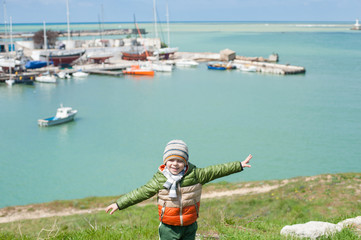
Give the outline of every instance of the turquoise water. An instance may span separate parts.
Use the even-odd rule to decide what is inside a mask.
[[[361,31],[350,31],[349,26],[342,23],[268,24],[240,23],[172,23],[172,46],[178,46],[181,51],[216,52],[226,48],[234,49],[238,55],[267,57],[273,52],[278,52],[281,62],[306,67],[306,75],[281,76],[267,74],[209,71],[203,63],[196,69],[177,69],[171,74],[157,73],[154,78],[110,77],[92,75],[83,80],[61,80],[55,85],[37,83],[33,86],[15,85],[11,88],[0,83],[0,195],[0,207],[43,202],[59,199],[71,199],[92,196],[118,195],[144,184],[154,173],[162,161],[162,153],[165,145],[170,139],[181,138],[189,145],[190,161],[201,167],[236,160],[242,160],[251,152],[254,156],[251,169],[222,179],[228,181],[240,181],[278,179],[327,173],[361,172],[361,105]],[[37,119],[52,116],[61,103],[79,110],[75,121],[67,124],[46,128],[37,127]],[[19,31],[30,26],[19,26]]]

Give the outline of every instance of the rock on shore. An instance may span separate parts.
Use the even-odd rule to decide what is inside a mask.
[[[334,224],[326,222],[316,221],[312,221],[302,224],[288,225],[282,228],[281,235],[287,235],[304,238],[316,239],[322,236],[329,236],[336,233],[340,231],[345,227],[350,226],[354,226],[361,229],[361,216],[357,216],[359,217],[347,219],[338,223],[339,224]]]

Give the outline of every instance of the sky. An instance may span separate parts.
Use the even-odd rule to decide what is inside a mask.
[[[156,0],[157,17],[162,21],[166,21],[166,6],[168,2],[169,16],[169,20],[171,21],[349,21],[354,22],[357,17],[361,20],[361,0]],[[69,4],[70,22],[133,22],[133,16],[135,15],[138,22],[149,22],[153,21],[153,0],[69,0]],[[12,23],[41,23],[44,21],[48,23],[67,22],[66,0],[1,0],[0,22],[4,24],[4,14],[9,19],[11,15]]]

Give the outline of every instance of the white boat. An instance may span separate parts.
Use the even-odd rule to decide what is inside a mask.
[[[77,71],[79,72],[76,72],[72,74],[74,76],[72,77],[80,78],[84,78],[88,76],[89,74],[82,71]]]
[[[253,65],[247,64],[246,64],[235,63],[231,65],[234,66],[239,70],[245,72],[255,72],[257,71],[257,67]]]
[[[43,119],[39,119],[38,121],[38,125],[41,126],[50,126],[59,124],[71,121],[73,120],[77,112],[77,110],[74,110],[70,107],[64,107],[61,105],[57,110],[56,116]]]
[[[161,72],[172,72],[173,68],[173,66],[165,63],[157,62],[156,63],[152,63],[152,65],[151,66],[154,71]]]
[[[35,81],[45,83],[56,83],[56,77],[53,75],[48,73],[46,74],[42,74],[38,76],[35,77]]]
[[[175,62],[177,63],[175,63],[177,67],[196,67],[200,64],[199,63],[193,60],[189,59],[182,59],[178,61]]]
[[[7,80],[5,80],[6,84],[10,86],[12,86],[15,82],[15,80],[11,79]]]
[[[57,73],[57,76],[62,79],[68,78],[67,79],[71,78],[70,74],[69,74],[65,72],[61,71],[62,72]]]
[[[352,30],[361,30],[361,24],[359,23],[359,19],[356,19],[356,21],[354,25],[351,29]]]

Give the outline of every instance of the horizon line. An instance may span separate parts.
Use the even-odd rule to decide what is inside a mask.
[[[327,23],[349,23],[354,21],[350,21],[342,20],[343,21],[327,20],[254,20],[250,21],[244,20],[199,20],[195,21],[170,21],[169,23]],[[11,24],[16,25],[41,25],[44,23],[42,22],[35,22],[21,23],[23,22],[15,23],[14,22]],[[118,22],[114,21],[108,21],[100,24],[114,24],[120,23],[127,24],[134,24],[134,22],[132,21],[122,21]],[[96,22],[90,21],[88,22],[72,22],[68,24],[99,24],[101,23]],[[51,25],[60,24],[67,24],[67,22],[49,22],[45,24]],[[155,23],[152,21],[137,21],[137,23]],[[166,21],[159,21],[159,23],[167,23]],[[1,23],[2,26],[5,23]]]

